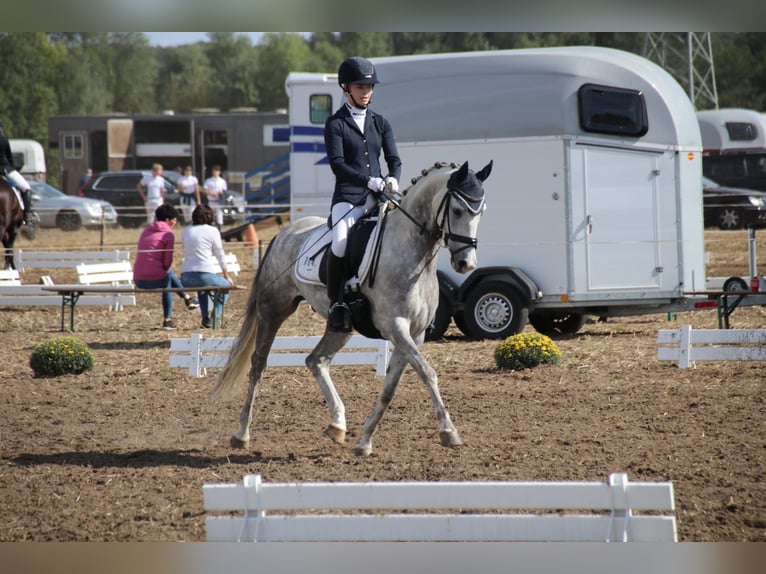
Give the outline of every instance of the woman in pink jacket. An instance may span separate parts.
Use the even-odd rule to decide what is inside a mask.
[[[177,222],[178,212],[172,205],[164,204],[155,209],[155,221],[144,229],[138,241],[136,260],[134,266],[134,282],[136,287],[144,289],[161,288],[179,288],[184,287],[171,267],[173,260],[175,239],[173,228]],[[177,328],[172,318],[173,306],[173,292],[162,293],[163,321],[162,329],[173,330]],[[184,300],[188,309],[195,309],[199,307],[198,298],[189,296],[186,292],[178,292],[179,296]]]

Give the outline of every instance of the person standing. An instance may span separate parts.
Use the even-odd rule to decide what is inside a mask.
[[[211,169],[211,177],[207,178],[204,183],[204,193],[207,199],[208,204],[213,208],[215,216],[215,222],[220,232],[223,226],[223,207],[227,185],[225,179],[221,177],[221,167],[215,164]]]
[[[167,288],[183,288],[182,284],[172,268],[175,240],[173,229],[177,222],[178,212],[172,205],[164,204],[155,209],[155,221],[143,230],[138,241],[136,258],[133,271],[134,281],[136,287],[144,289]],[[177,328],[172,318],[173,314],[173,292],[164,292],[162,296],[163,320],[162,328],[166,330],[173,330]],[[178,296],[183,299],[188,309],[196,309],[199,305],[197,298],[192,297],[185,292],[178,292]]]
[[[144,176],[137,185],[137,189],[145,206],[147,217],[147,224],[153,224],[156,208],[164,203],[165,193],[165,180],[162,176],[163,170],[163,166],[159,163],[155,163],[152,167],[151,173]]]
[[[344,266],[348,234],[354,223],[377,204],[379,194],[387,188],[396,194],[401,173],[401,162],[392,128],[385,118],[368,107],[372,99],[374,87],[378,80],[375,68],[369,60],[358,57],[350,57],[342,62],[338,71],[338,82],[345,95],[346,101],[325,123],[324,138],[330,167],[336,179],[331,207],[332,242],[327,265],[327,292],[330,302],[328,329],[332,331],[347,332],[351,330],[350,312],[343,299],[345,281]],[[380,164],[381,151],[389,173],[384,178]]]
[[[225,256],[220,232],[213,224],[215,220],[214,210],[209,205],[201,204],[196,207],[192,214],[192,225],[185,228],[182,233],[184,256],[182,267],[181,282],[187,287],[229,286],[234,284],[226,267]],[[199,291],[198,295],[202,324],[202,328],[208,328],[212,326],[209,310],[209,299],[207,291]],[[214,303],[214,312],[216,317],[221,317],[224,304],[228,298],[228,294],[216,296]],[[218,275],[215,265],[217,260],[224,277]]]
[[[202,204],[201,199],[198,179],[193,173],[192,166],[186,166],[183,171],[182,177],[178,179],[177,186],[181,195],[181,204],[185,223],[188,224],[192,221],[192,214],[197,205]]]
[[[23,203],[24,221],[28,225],[31,221],[32,206],[31,189],[29,182],[18,172],[14,163],[10,142],[4,130],[4,124],[0,120],[0,172],[2,172],[10,183],[20,194],[20,202]]]

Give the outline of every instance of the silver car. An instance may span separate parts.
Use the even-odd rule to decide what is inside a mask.
[[[57,227],[65,231],[75,231],[83,227],[100,227],[102,222],[108,226],[114,226],[117,222],[117,214],[113,206],[106,201],[67,195],[49,184],[30,180],[33,208],[40,220],[36,223],[41,227]]]

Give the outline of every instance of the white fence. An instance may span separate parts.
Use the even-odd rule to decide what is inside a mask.
[[[673,483],[630,483],[624,473],[610,474],[609,483],[593,482],[372,482],[264,483],[259,475],[246,475],[242,484],[204,484],[203,489],[204,507],[207,513],[223,513],[205,517],[208,541],[262,541],[266,542],[353,541],[471,541],[677,541]],[[290,513],[270,515],[270,510]],[[244,512],[237,516],[230,513],[237,510]],[[524,513],[507,513],[521,509]],[[635,515],[637,510],[648,514]]]
[[[673,330],[659,330],[658,335],[658,344],[657,359],[662,360],[668,360],[677,361],[679,368],[686,368],[692,366],[695,361],[718,360],[747,360],[766,361],[766,329],[694,329],[689,325],[684,325],[681,329]]]
[[[14,266],[21,271],[28,268],[74,268],[81,263],[104,263],[130,260],[130,252],[118,250],[108,251],[33,251],[22,249],[14,249]]]
[[[170,367],[186,368],[191,376],[198,377],[205,376],[207,368],[220,368],[225,366],[234,341],[234,337],[218,338],[205,338],[198,333],[189,338],[171,339]],[[372,339],[359,335],[354,335],[342,349],[333,358],[332,365],[375,365],[377,375],[384,376],[387,368],[392,347],[388,341]],[[317,336],[303,336],[301,337],[276,337],[267,361],[267,366],[304,366],[307,355],[318,343],[321,337]]]

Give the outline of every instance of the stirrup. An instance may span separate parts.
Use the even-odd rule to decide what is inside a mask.
[[[352,330],[350,310],[346,304],[342,302],[334,303],[330,308],[328,319],[328,330],[334,332],[348,333]]]

